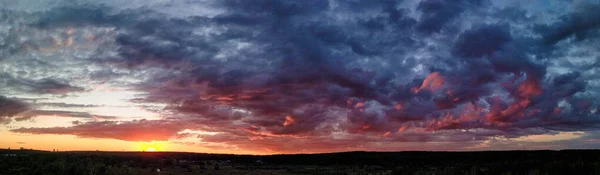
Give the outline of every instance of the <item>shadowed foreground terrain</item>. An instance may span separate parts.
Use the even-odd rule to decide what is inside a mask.
[[[31,150],[11,150],[1,149],[0,154],[0,174],[14,175],[25,174],[42,174],[46,175],[57,174],[89,175],[116,174],[209,174],[213,175],[224,174],[230,175],[237,174],[338,174],[342,175],[377,174],[527,174],[600,174],[600,151],[594,150],[533,151],[498,151],[476,152],[354,152],[315,154],[258,156],[168,152],[51,152]]]

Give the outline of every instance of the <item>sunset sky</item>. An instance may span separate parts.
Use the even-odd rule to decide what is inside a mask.
[[[592,0],[301,0],[0,0],[0,148],[26,148],[47,150],[174,151],[249,154],[302,153],[353,151],[395,151],[418,150],[443,151],[529,149],[588,149],[600,147],[600,1]]]

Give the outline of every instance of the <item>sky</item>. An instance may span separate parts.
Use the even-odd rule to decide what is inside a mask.
[[[532,149],[600,149],[600,1],[594,0],[368,0],[306,0],[300,1],[252,0],[0,0],[0,148],[26,148],[47,150],[170,151],[252,154],[307,153],[353,151],[462,151]]]

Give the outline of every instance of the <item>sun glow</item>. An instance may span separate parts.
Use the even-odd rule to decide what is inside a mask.
[[[155,152],[158,150],[156,148],[152,147],[148,147],[146,148],[145,148],[144,152]]]
[[[152,141],[150,142],[138,142],[137,145],[137,150],[139,150],[145,152],[157,152],[166,150],[167,142],[163,141]]]

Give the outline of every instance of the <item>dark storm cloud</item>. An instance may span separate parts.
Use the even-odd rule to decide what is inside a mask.
[[[417,7],[417,10],[420,10],[422,12],[421,19],[417,25],[417,29],[424,32],[428,33],[439,32],[440,29],[446,25],[449,21],[453,19],[457,16],[463,11],[463,7],[459,4],[445,1],[437,0],[430,0],[426,1],[421,1]]]
[[[351,96],[374,98],[388,104],[390,100],[368,83],[370,78],[378,78],[378,85],[384,85],[391,79],[389,71],[378,75],[374,74],[373,70],[364,70],[358,67],[350,67],[349,63],[363,56],[382,56],[384,50],[393,49],[386,43],[413,43],[414,41],[406,36],[382,38],[382,42],[372,41],[366,42],[366,33],[382,29],[372,29],[361,24],[359,26],[343,24],[326,25],[316,22],[306,21],[328,8],[327,1],[316,1],[311,5],[296,4],[296,2],[268,1],[261,3],[251,3],[243,1],[227,1],[222,5],[232,9],[231,13],[222,14],[207,22],[232,28],[214,36],[190,36],[182,35],[174,39],[169,39],[169,42],[184,41],[190,38],[212,44],[214,48],[223,47],[224,42],[231,42],[239,39],[244,42],[249,42],[258,47],[256,51],[249,50],[247,55],[237,54],[228,61],[216,60],[213,55],[199,55],[180,51],[176,48],[163,50],[176,53],[173,58],[163,55],[157,57],[169,59],[185,59],[202,64],[177,81],[177,88],[170,86],[150,95],[150,100],[180,100],[179,105],[173,108],[185,113],[193,113],[225,120],[230,112],[221,112],[210,106],[221,105],[252,110],[253,116],[269,118],[276,115],[279,121],[265,122],[273,119],[259,119],[251,121],[264,124],[275,132],[291,132],[305,127],[312,128],[327,119],[323,113],[328,110],[302,109],[304,105],[315,106],[346,106],[346,100]],[[311,122],[291,127],[296,129],[279,129],[268,123],[276,123],[280,126],[285,116],[300,115],[298,123]],[[392,18],[390,22],[409,18],[402,15],[401,10],[385,6],[385,14],[376,18]],[[188,87],[207,83],[208,88],[204,94],[205,98],[201,99],[176,96],[199,91]],[[147,47],[163,47],[160,42],[153,41],[140,44],[139,37],[130,37],[136,41],[118,41],[128,47],[133,44]],[[156,55],[150,56],[137,54],[126,58],[154,59]],[[342,55],[336,56],[331,49],[342,51]],[[360,31],[346,30],[352,27],[360,27]],[[356,6],[348,5],[342,8],[359,8]],[[175,30],[187,30],[185,25]],[[155,88],[148,84],[141,88]],[[194,46],[198,51],[206,49]],[[384,30],[396,31],[395,27]],[[374,6],[384,7],[376,2]],[[157,33],[150,37],[162,36]],[[253,31],[253,35],[243,31]],[[304,114],[310,112],[310,117]],[[220,49],[207,49],[217,51]],[[156,81],[164,81],[157,78]]]
[[[70,25],[71,26],[83,26],[92,24],[93,25],[105,25],[126,24],[132,20],[123,15],[119,13],[112,13],[109,7],[98,5],[70,4],[70,5],[58,7],[54,7],[54,9],[49,11],[39,12],[39,19],[35,22],[31,23],[30,25],[37,27],[45,28]],[[132,13],[136,13],[133,10]]]
[[[462,13],[470,8],[476,8],[479,6],[486,5],[488,1],[484,0],[424,0],[419,2],[416,9],[421,12],[420,19],[416,26],[417,31],[426,33],[428,34],[438,32],[444,27],[452,20],[458,17]]]
[[[454,54],[461,57],[469,58],[473,58],[485,56],[490,56],[501,47],[506,43],[510,41],[512,38],[508,30],[507,31],[508,26],[490,26],[486,25],[476,29],[471,29],[461,34],[454,46]]]
[[[274,149],[281,149],[275,143],[301,138],[308,143],[320,145],[348,145],[363,140],[368,144],[383,140],[391,142],[478,142],[499,136],[508,138],[564,131],[597,130],[599,122],[597,108],[600,104],[596,97],[587,95],[595,91],[590,87],[595,63],[570,66],[587,68],[567,73],[550,72],[550,61],[561,59],[552,56],[567,54],[568,46],[551,46],[564,38],[597,29],[596,11],[587,9],[579,10],[547,26],[521,25],[531,19],[520,9],[495,9],[486,1],[458,1],[426,0],[416,3],[417,20],[411,16],[411,8],[403,7],[399,1],[237,1],[218,1],[216,6],[224,11],[212,17],[167,18],[149,10],[136,10],[132,12],[112,12],[110,8],[58,8],[46,12],[53,17],[43,17],[37,25],[41,28],[57,25],[104,25],[118,27],[119,33],[114,40],[118,47],[113,57],[93,57],[95,63],[121,69],[144,72],[149,79],[131,86],[146,93],[132,102],[167,103],[165,110],[173,113],[172,121],[95,122],[60,128],[20,128],[13,132],[67,134],[91,137],[137,140],[129,132],[142,133],[147,131],[133,126],[166,128],[155,132],[162,139],[167,139],[184,129],[194,128],[220,133],[212,136],[201,136],[203,141],[229,144],[254,148],[266,145]],[[39,82],[34,87],[59,87],[57,82]],[[495,20],[472,21],[474,13]],[[192,117],[195,122],[181,122]],[[457,27],[463,21],[470,25]]]
[[[16,99],[14,99],[8,98],[4,96],[0,96],[0,124],[6,124],[11,122],[13,117],[20,113],[24,112],[28,110],[29,110],[29,105],[23,102]]]
[[[596,9],[600,8],[600,4],[582,3],[574,9],[574,12],[568,14],[560,17],[559,22],[554,23],[549,25],[541,26],[537,29],[542,32],[545,42],[549,44],[554,44],[566,38],[574,36],[576,40],[584,40],[590,38],[596,38],[600,24],[600,12]]]

